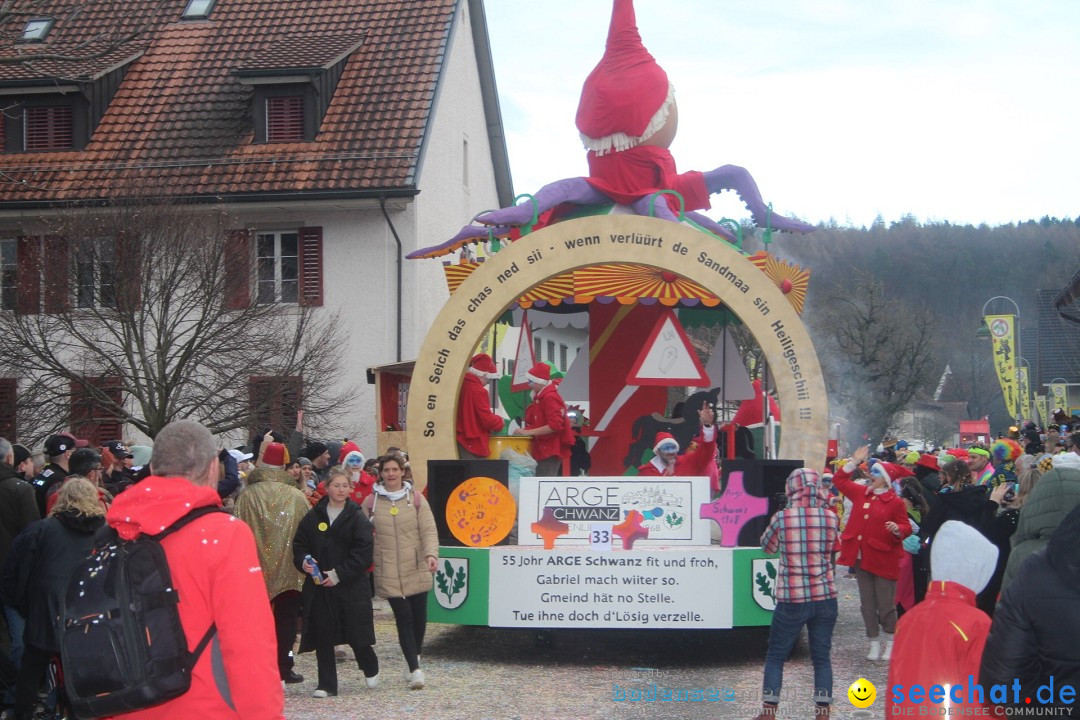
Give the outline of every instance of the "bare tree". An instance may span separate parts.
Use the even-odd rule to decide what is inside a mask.
[[[282,422],[292,427],[297,407],[304,407],[307,430],[317,431],[329,412],[343,413],[355,397],[351,390],[335,391],[344,324],[329,309],[265,302],[252,295],[253,279],[226,268],[227,245],[232,241],[227,215],[220,209],[135,200],[102,209],[65,211],[41,243],[41,299],[20,297],[21,312],[0,313],[0,364],[19,378],[19,424],[21,437],[31,441],[67,426],[74,413],[84,421],[122,421],[151,438],[173,419],[196,418],[215,433]],[[23,278],[19,289],[35,291],[38,278]],[[229,304],[238,293],[251,301]]]
[[[815,317],[816,335],[825,339],[822,362],[831,404],[838,406],[851,420],[852,442],[860,442],[863,435],[874,443],[882,439],[893,423],[895,417],[915,396],[917,391],[924,389],[933,381],[934,353],[933,348],[934,326],[929,312],[898,300],[887,299],[880,281],[873,274],[853,272],[850,280],[836,285],[829,292],[822,312]]]

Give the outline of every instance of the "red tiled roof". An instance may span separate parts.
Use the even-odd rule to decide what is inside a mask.
[[[345,192],[379,189],[408,189],[415,184],[414,175],[444,55],[456,0],[218,0],[208,21],[179,21],[186,0],[127,0],[123,3],[79,3],[87,12],[66,17],[57,11],[57,22],[45,44],[0,47],[0,52],[43,51],[84,42],[105,29],[118,35],[131,28],[143,28],[136,39],[148,48],[134,61],[84,151],[0,154],[0,204],[67,201],[129,195],[136,190],[164,191],[177,196],[218,196],[248,193]],[[364,40],[348,61],[314,142],[252,145],[252,88],[242,85],[232,71],[257,57],[273,57],[275,44],[299,34]],[[24,65],[0,65],[0,84],[26,79]],[[35,10],[49,16],[51,7],[71,7],[70,0],[35,4]],[[123,7],[124,18],[111,17],[102,10]],[[2,30],[9,34],[22,29],[20,19]],[[298,60],[309,64],[315,53],[305,53]]]
[[[328,68],[356,50],[364,38],[364,34],[325,34],[313,35],[305,33],[290,33],[279,38],[274,42],[256,53],[254,57],[243,61],[237,69],[238,72],[248,71]]]

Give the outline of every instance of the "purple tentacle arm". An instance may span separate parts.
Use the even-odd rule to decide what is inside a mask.
[[[805,233],[814,231],[816,228],[812,225],[777,214],[768,215],[768,209],[752,176],[745,168],[732,165],[725,165],[714,170],[705,172],[704,176],[707,188],[712,195],[727,190],[734,190],[750,211],[756,226],[765,227],[768,222],[774,230]]]
[[[536,204],[535,210],[538,215],[562,203],[585,205],[610,202],[610,198],[594,188],[582,177],[559,180],[544,186],[534,196]],[[504,225],[519,226],[524,225],[532,220],[535,206],[531,200],[527,200],[516,206],[501,209],[479,215],[475,220],[486,225]]]
[[[737,239],[731,230],[703,214],[696,212],[686,212],[686,217],[692,220],[705,229],[723,238],[732,243],[737,243]]]
[[[416,250],[406,256],[407,259],[417,259],[438,257],[449,254],[468,244],[486,241],[489,237],[504,238],[511,234],[512,228],[508,226],[490,226],[466,225],[457,234],[450,239],[437,245]]]

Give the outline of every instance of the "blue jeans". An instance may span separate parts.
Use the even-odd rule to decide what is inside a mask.
[[[830,657],[832,636],[838,613],[837,599],[832,599],[801,603],[778,602],[773,613],[766,656],[762,697],[764,702],[778,703],[780,699],[784,664],[789,656],[803,625],[808,628],[809,647],[814,669],[814,699],[816,703],[831,703],[833,681]]]
[[[17,668],[21,663],[21,659],[23,652],[23,635],[25,627],[25,620],[13,607],[6,605],[2,605],[4,615],[10,635],[10,658]]]

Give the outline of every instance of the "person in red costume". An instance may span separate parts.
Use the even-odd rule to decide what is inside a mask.
[[[861,612],[870,646],[869,660],[889,660],[897,618],[895,595],[900,563],[903,552],[902,542],[912,531],[904,503],[891,488],[891,481],[900,478],[900,469],[890,463],[876,463],[870,470],[870,486],[862,486],[850,478],[856,467],[869,457],[869,446],[863,446],[856,451],[852,460],[847,461],[833,477],[834,487],[853,503],[850,516],[842,535],[838,564],[855,568],[860,597]],[[879,638],[881,633],[885,633],[884,649]]]
[[[743,167],[728,164],[706,172],[694,171],[679,173],[669,148],[677,133],[678,111],[672,82],[641,41],[632,0],[615,0],[603,56],[584,82],[575,122],[586,150],[589,176],[561,179],[544,186],[523,204],[477,215],[476,221],[489,227],[468,225],[440,248],[458,247],[464,241],[489,238],[489,232],[499,237],[512,236],[511,227],[524,225],[560,205],[593,205],[613,202],[629,207],[634,213],[678,222],[681,202],[668,193],[653,201],[654,194],[662,190],[675,190],[682,196],[686,216],[711,232],[734,242],[733,232],[706,216],[692,211],[710,208],[710,194],[734,189],[751,212],[755,224],[775,230],[805,233],[815,230],[812,225],[770,212],[751,174]],[[423,248],[408,257],[423,257],[436,248]]]
[[[525,427],[514,430],[515,435],[529,436],[534,438],[532,453],[537,462],[536,477],[557,477],[568,471],[569,454],[576,440],[567,414],[565,402],[557,391],[557,386],[550,378],[550,366],[541,362],[533,366],[527,374],[533,393],[533,400],[525,411]]]
[[[663,432],[657,434],[654,449],[655,456],[646,464],[639,466],[638,476],[705,476],[708,472],[708,467],[715,454],[716,446],[716,429],[713,423],[715,418],[714,411],[707,406],[699,410],[699,417],[702,427],[702,431],[685,454],[679,455],[679,445],[671,434]]]
[[[979,675],[980,662],[991,625],[990,617],[976,607],[975,596],[985,588],[994,573],[999,552],[996,546],[969,525],[958,521],[948,521],[942,525],[931,548],[933,571],[925,599],[902,616],[897,625],[896,639],[889,667],[887,688],[902,686],[904,693],[898,699],[891,689],[886,696],[885,718],[917,714],[926,708],[926,696],[915,702],[908,693],[914,684],[928,690],[936,684],[947,689],[950,712],[954,715],[983,714],[978,708],[990,699],[977,692],[969,695],[968,688]]]
[[[462,385],[457,408],[456,436],[458,445],[459,459],[487,459],[490,453],[489,440],[491,433],[501,430],[504,426],[503,418],[494,412],[491,407],[489,390],[485,382],[499,377],[496,365],[487,353],[474,356]]]

